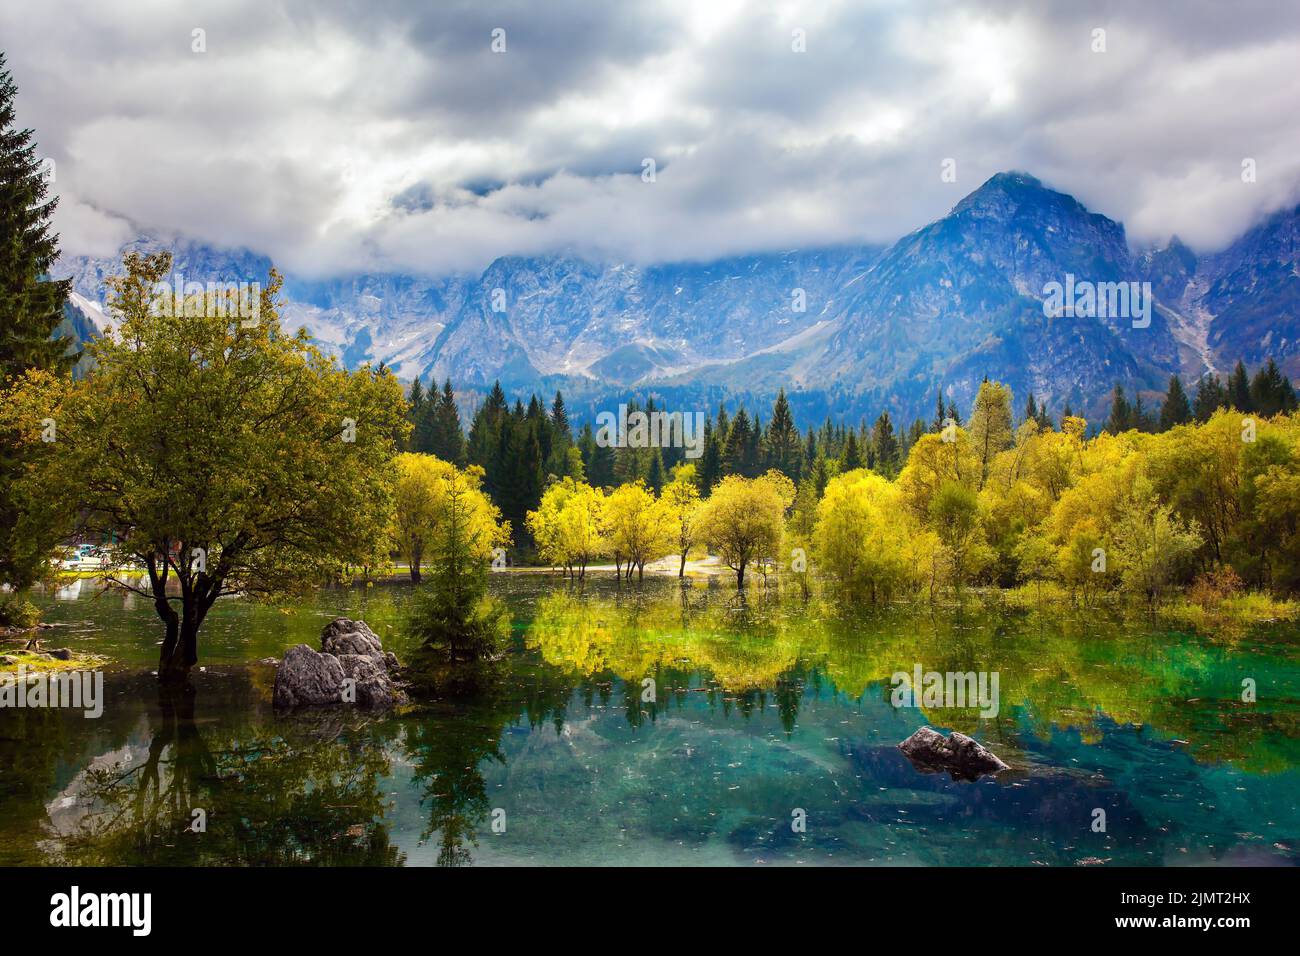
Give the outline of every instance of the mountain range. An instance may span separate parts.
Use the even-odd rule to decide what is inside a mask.
[[[577,419],[634,394],[650,395],[677,409],[713,408],[722,399],[765,405],[784,386],[803,425],[827,415],[872,416],[888,408],[898,421],[931,414],[937,389],[966,408],[984,376],[1006,381],[1020,398],[1030,391],[1056,413],[1067,403],[1092,417],[1100,415],[1116,382],[1156,400],[1175,372],[1189,385],[1208,372],[1226,373],[1239,358],[1252,368],[1272,356],[1292,378],[1300,378],[1300,265],[1296,251],[1300,206],[1279,211],[1218,252],[1199,256],[1175,237],[1159,248],[1132,249],[1121,225],[1023,172],[997,173],[940,219],[886,246],[848,245],[649,266],[560,255],[497,258],[480,274],[436,278],[371,273],[319,281],[286,276],[282,323],[303,328],[350,367],[382,361],[404,378],[450,379],[468,401],[499,379],[510,393],[562,389]],[[175,270],[194,282],[264,280],[271,262],[249,250],[223,250],[175,236],[148,234],[120,250],[172,250]],[[1049,315],[1043,304],[1047,288],[1068,280],[1089,283],[1150,283],[1152,305],[1146,325],[1127,316]],[[121,256],[61,258],[54,275],[74,279],[66,327],[83,338],[104,328],[104,277],[120,270]]]

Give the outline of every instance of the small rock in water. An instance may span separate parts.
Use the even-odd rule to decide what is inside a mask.
[[[51,657],[63,661],[71,660],[73,656],[71,649],[65,648],[49,649],[46,653]]]
[[[955,731],[946,738],[941,734],[928,727],[922,727],[898,746],[918,770],[929,772],[949,771],[954,779],[973,781],[985,774],[994,774],[1010,768],[1000,758],[968,736]]]

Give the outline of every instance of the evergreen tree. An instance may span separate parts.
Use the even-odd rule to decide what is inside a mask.
[[[488,475],[495,470],[495,458],[498,453],[502,425],[508,413],[507,399],[498,380],[484,402],[476,412],[472,421],[468,443],[468,455],[470,462],[482,466]],[[491,494],[492,487],[490,479],[485,480],[485,485]]]
[[[951,419],[957,426],[962,426],[963,421],[955,402],[950,401],[947,406],[946,417]]]
[[[881,474],[892,478],[898,473],[900,466],[900,450],[891,419],[887,410],[881,413],[873,429],[875,467]]]
[[[1217,410],[1226,406],[1228,402],[1226,392],[1217,375],[1212,373],[1208,373],[1199,380],[1193,411],[1196,421],[1200,423],[1206,423]]]
[[[1250,391],[1253,410],[1261,416],[1271,417],[1279,413],[1296,410],[1296,395],[1288,379],[1283,375],[1271,356],[1265,366],[1257,372],[1251,383]]]
[[[1119,434],[1134,427],[1132,408],[1126,398],[1122,385],[1117,383],[1113,391],[1111,409],[1105,428],[1110,434]]]
[[[1142,432],[1151,432],[1155,430],[1156,421],[1153,415],[1146,409],[1144,401],[1140,393],[1136,397],[1132,409],[1132,428]]]
[[[840,472],[844,473],[856,469],[864,467],[864,462],[859,449],[855,431],[850,429],[847,434],[844,444],[844,449],[840,459]]]
[[[705,427],[704,446],[698,473],[698,478],[701,496],[707,497],[716,483],[722,479],[722,448],[718,430],[714,427],[712,422],[706,420]]]
[[[662,492],[665,481],[665,469],[660,449],[656,448],[652,450],[646,480],[646,487],[657,497]]]
[[[425,400],[426,408],[431,410],[429,427],[428,452],[435,455],[441,459],[459,465],[464,463],[465,455],[465,442],[453,389],[449,377],[445,382],[441,394],[435,399]]]
[[[1178,425],[1186,424],[1192,420],[1192,409],[1179,377],[1176,373],[1171,377],[1166,397],[1161,407],[1159,422],[1159,430],[1163,432]]]
[[[779,470],[797,483],[802,473],[803,451],[801,439],[793,418],[785,392],[781,389],[774,404],[772,419],[767,431],[767,467]]]
[[[746,410],[742,407],[737,412],[735,417],[731,422],[723,450],[722,459],[722,468],[723,476],[732,475],[740,475],[750,477],[749,457],[752,451],[752,430]]]
[[[58,199],[46,200],[47,188],[30,130],[16,130],[14,100],[17,90],[0,52],[0,389],[6,388],[23,372],[35,368],[64,372],[72,363],[64,356],[66,341],[51,339],[63,319],[63,308],[71,287],[70,280],[47,281],[47,274],[58,253],[57,236],[49,232],[50,219]],[[12,488],[29,467],[29,457],[0,433],[0,583],[18,594],[0,590],[0,626],[17,622],[30,609],[21,592],[38,578],[45,566],[45,544],[55,541],[58,529],[52,524],[38,535],[22,527],[26,522]]]
[[[47,281],[46,277],[58,253],[58,236],[49,232],[51,216],[57,206],[57,198],[47,199],[47,184],[32,140],[33,130],[16,130],[14,100],[17,91],[3,57],[0,53],[0,238],[0,348],[0,387],[30,367],[66,371],[72,362],[64,355],[67,342],[50,338],[64,318],[63,309],[71,288],[71,280]]]
[[[1033,393],[1029,392],[1027,400],[1024,418],[1025,421],[1033,421],[1037,422],[1039,418],[1039,413]]]
[[[1251,395],[1248,375],[1243,362],[1239,359],[1227,383],[1227,393],[1229,404],[1238,411],[1244,413],[1249,413],[1255,410]]]
[[[945,420],[947,416],[941,389],[936,389],[936,411],[935,418],[931,426],[931,431],[936,432],[942,432],[945,425]]]

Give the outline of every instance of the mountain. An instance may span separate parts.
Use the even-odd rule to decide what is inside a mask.
[[[1117,380],[1140,390],[1163,389],[1172,370],[1198,377],[1205,368],[1198,355],[1175,334],[1186,320],[1155,292],[1149,327],[1135,328],[1131,317],[1046,316],[1044,310],[1045,288],[1052,282],[1126,283],[1148,281],[1153,266],[1131,252],[1121,224],[1086,209],[1076,200],[1021,172],[996,174],[943,218],[897,241],[848,293],[818,334],[788,348],[720,368],[697,369],[687,377],[696,382],[719,376],[728,382],[770,391],[782,384],[863,394],[863,404],[886,407],[910,417],[930,410],[935,389],[942,386],[959,405],[967,406],[985,375],[1007,381],[1019,396],[1030,390],[1057,410],[1067,403],[1094,412]]]
[[[1228,369],[1240,357],[1253,367],[1273,355],[1292,376],[1300,375],[1296,208],[1277,213],[1220,252],[1202,258],[1175,237],[1159,249],[1131,250],[1123,226],[1021,171],[996,174],[940,218],[884,248],[854,245],[645,266],[564,255],[499,257],[480,274],[434,278],[372,273],[312,281],[286,276],[282,317],[286,325],[303,327],[349,366],[383,361],[403,377],[451,378],[459,389],[483,389],[499,378],[510,391],[563,387],[577,417],[631,392],[656,393],[683,407],[714,406],[723,397],[765,403],[783,386],[803,423],[823,414],[872,415],[887,407],[900,421],[931,413],[937,387],[966,408],[984,376],[1003,379],[1022,397],[1029,390],[1057,412],[1066,402],[1096,418],[1116,381],[1155,400],[1176,371],[1189,386],[1206,371]],[[245,250],[218,250],[175,237],[146,236],[128,249],[173,248],[178,271],[199,282],[263,280],[271,262]],[[1149,324],[1133,315],[1046,314],[1044,302],[1052,283],[1150,283]],[[113,259],[68,258],[55,274],[72,276],[84,332],[102,326],[103,278],[120,268]]]

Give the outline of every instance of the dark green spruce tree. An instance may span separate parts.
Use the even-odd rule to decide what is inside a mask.
[[[767,467],[779,470],[797,483],[802,475],[803,453],[801,437],[795,424],[785,392],[781,388],[774,403],[772,419],[768,427],[766,439],[767,455]]]
[[[64,354],[69,343],[51,338],[64,317],[63,309],[71,288],[71,280],[49,281],[48,273],[58,254],[58,236],[50,232],[50,220],[59,200],[48,197],[48,185],[33,140],[33,130],[15,128],[15,85],[0,53],[0,385],[31,368],[67,371],[72,361]]]
[[[1216,411],[1227,406],[1228,402],[1226,391],[1221,383],[1217,374],[1208,373],[1199,380],[1193,409],[1195,420],[1202,424],[1208,421]]]
[[[1159,421],[1159,430],[1163,432],[1176,426],[1188,423],[1192,420],[1192,408],[1182,384],[1179,376],[1175,374],[1171,377],[1166,397],[1161,406]]]
[[[48,273],[58,253],[57,236],[50,231],[50,219],[58,200],[48,196],[48,185],[35,150],[32,130],[15,128],[15,85],[0,53],[0,390],[30,368],[64,373],[71,367],[65,340],[52,338],[64,317],[63,309],[72,284],[68,280],[50,281]],[[41,575],[47,545],[53,545],[56,529],[49,527],[50,541],[36,541],[19,531],[18,505],[9,489],[25,467],[19,447],[0,431],[0,583],[20,592]],[[0,590],[0,625],[19,622],[30,614],[30,608],[16,595]]]

